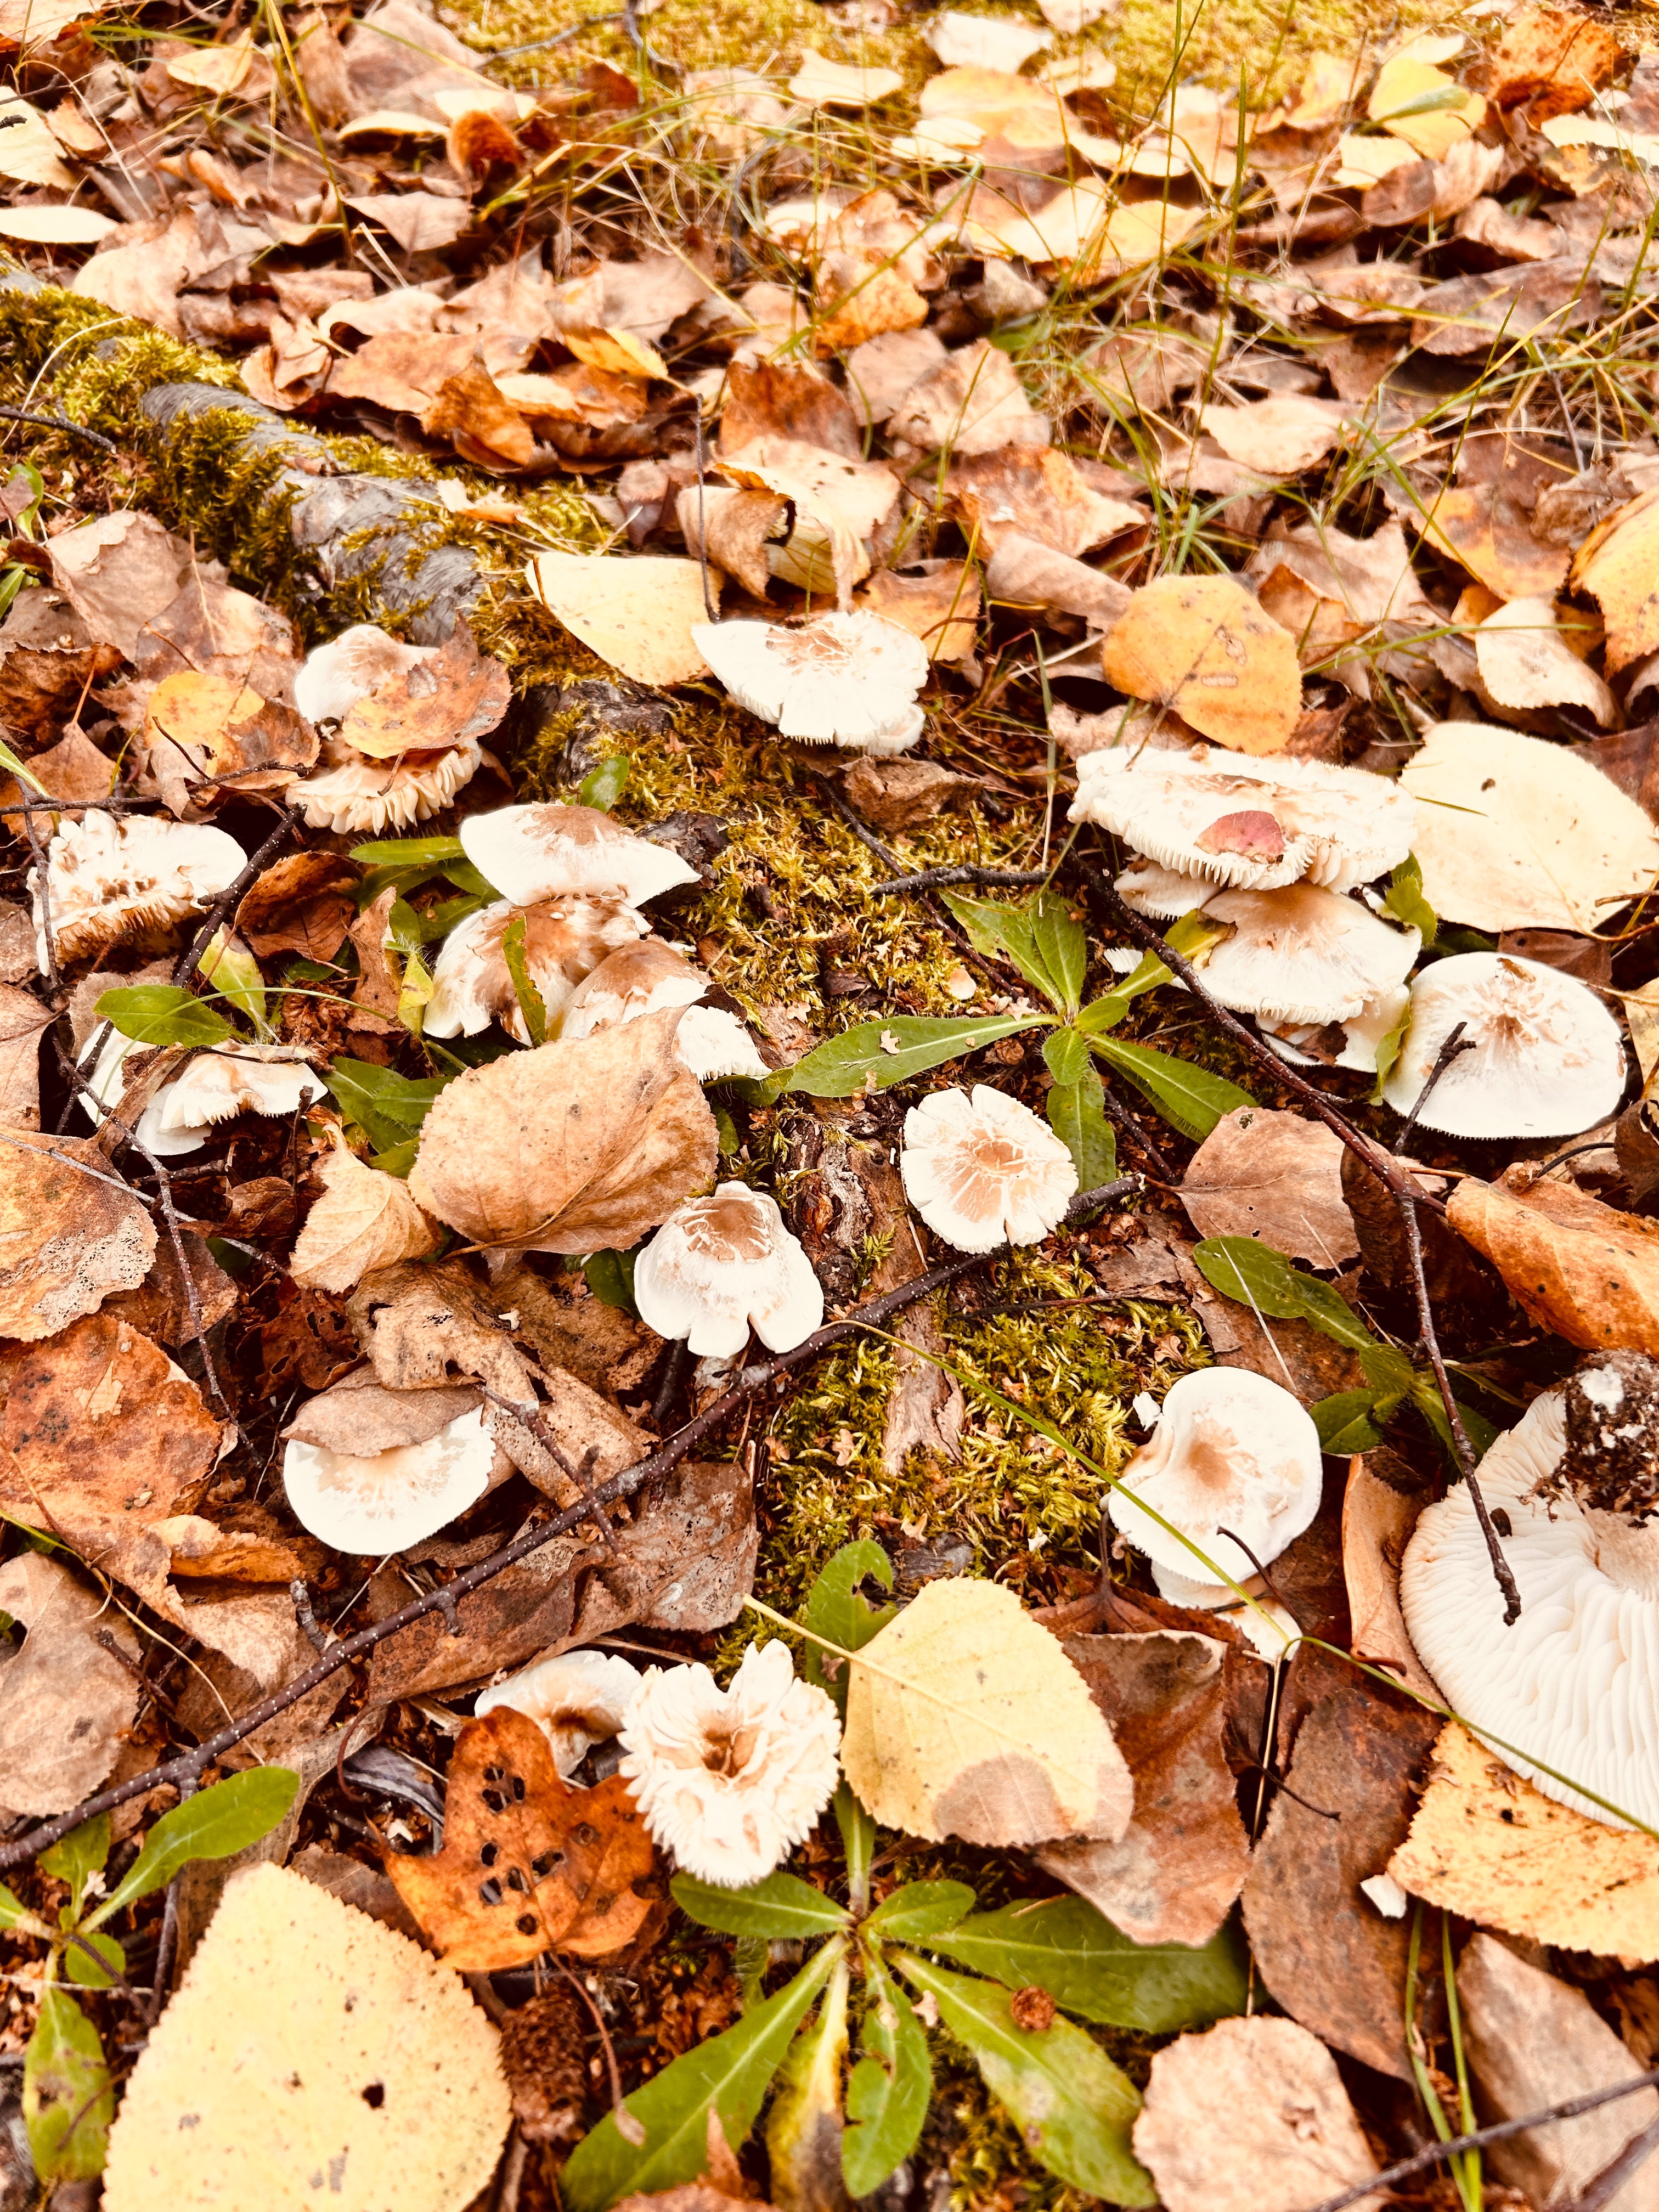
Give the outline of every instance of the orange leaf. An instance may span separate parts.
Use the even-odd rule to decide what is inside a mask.
[[[357,751],[378,758],[390,758],[406,752],[448,748],[492,731],[505,713],[511,696],[508,676],[502,665],[479,653],[465,626],[458,626],[435,656],[405,671],[353,706],[342,721],[340,737]]]
[[[1460,1183],[1448,1206],[1448,1223],[1497,1267],[1515,1298],[1531,1320],[1577,1346],[1597,1350],[1632,1348],[1659,1355],[1659,1224],[1620,1212],[1565,1184],[1532,1179],[1529,1170],[1516,1166],[1492,1185],[1470,1178]]]
[[[1300,674],[1293,637],[1267,616],[1255,598],[1230,576],[1164,577],[1140,590],[1103,641],[1102,665],[1106,679],[1133,697],[1167,708],[1206,737],[1247,754],[1277,753],[1287,745],[1301,708]]]

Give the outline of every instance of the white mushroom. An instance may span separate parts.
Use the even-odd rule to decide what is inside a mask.
[[[643,1678],[638,1669],[619,1656],[581,1650],[545,1656],[478,1695],[474,1711],[478,1717],[500,1706],[511,1707],[536,1721],[550,1741],[561,1778],[568,1781],[593,1745],[613,1739],[627,1723]]]
[[[1416,804],[1398,784],[1364,770],[1281,756],[1255,760],[1198,744],[1185,750],[1109,749],[1085,754],[1078,763],[1079,788],[1071,818],[1103,825],[1160,866],[1229,887],[1267,890],[1304,880],[1336,890],[1356,889],[1405,860],[1412,847]]]
[[[639,1255],[635,1269],[634,1296],[642,1319],[662,1337],[685,1340],[693,1353],[729,1358],[743,1351],[751,1328],[773,1351],[792,1350],[821,1324],[823,1310],[823,1290],[799,1242],[787,1231],[775,1200],[732,1180],[676,1209]]]
[[[325,1079],[306,1061],[303,1048],[231,1042],[194,1054],[178,1078],[161,1088],[144,1108],[134,1129],[139,1143],[160,1158],[179,1156],[202,1148],[216,1124],[246,1113],[282,1118],[326,1097]]]
[[[525,966],[543,1001],[550,1030],[580,984],[618,949],[641,937],[649,927],[643,916],[619,898],[567,896],[523,907],[500,901],[466,917],[447,938],[434,968],[434,992],[424,1012],[423,1033],[439,1039],[477,1034],[495,1019],[522,1043],[530,1040],[503,948],[507,933],[515,921],[523,921]]]
[[[1269,890],[1225,890],[1212,896],[1204,908],[1206,920],[1228,925],[1233,934],[1211,949],[1200,962],[1204,985],[1221,1005],[1279,1023],[1322,1024],[1352,1019],[1385,993],[1398,993],[1421,950],[1418,930],[1393,928],[1354,900],[1310,884]]]
[[[925,716],[915,701],[930,671],[926,647],[908,631],[875,614],[832,612],[815,617],[797,629],[763,622],[737,621],[693,627],[698,649],[737,702],[790,738],[883,755],[905,752],[922,734]]]
[[[1289,1390],[1248,1370],[1218,1366],[1184,1375],[1170,1389],[1154,1435],[1127,1463],[1109,1503],[1111,1519],[1119,1532],[1158,1568],[1189,1580],[1201,1579],[1206,1568],[1241,1583],[1273,1561],[1310,1524],[1320,1507],[1322,1470],[1318,1432],[1310,1415]]]
[[[709,1084],[740,1078],[760,1081],[773,1073],[760,1054],[746,1028],[735,1014],[723,1009],[695,1005],[687,1010],[675,1034],[675,1049],[681,1060],[702,1083]]]
[[[1535,1138],[1577,1135],[1614,1113],[1626,1085],[1626,1059],[1620,1027],[1589,987],[1556,969],[1508,953],[1469,953],[1443,959],[1419,975],[1411,991],[1409,1026],[1398,1059],[1382,1090],[1385,1102],[1403,1115],[1418,1104],[1445,1042],[1461,1024],[1460,1049],[1442,1069],[1418,1115],[1422,1127],[1469,1139]]]
[[[905,1194],[929,1228],[956,1249],[971,1252],[990,1251],[1003,1243],[1024,1246],[1042,1242],[1061,1220],[1078,1188],[1077,1170],[1069,1151],[1052,1129],[1019,1101],[988,1085],[975,1085],[972,1091],[945,1089],[930,1094],[907,1113],[900,1164]]]
[[[788,1647],[775,1640],[748,1649],[728,1690],[721,1692],[707,1668],[698,1664],[670,1668],[647,1674],[622,1735],[625,1755],[620,1764],[653,1838],[692,1875],[723,1887],[743,1887],[769,1874],[807,1835],[834,1792],[838,1778],[839,1727],[834,1703],[823,1691],[796,1680]]]
[[[329,642],[312,650],[294,681],[293,696],[298,713],[314,723],[342,720],[355,704],[409,669],[434,657],[441,648],[404,644],[374,624],[356,624]]]
[[[320,769],[294,785],[289,795],[301,805],[308,827],[360,836],[406,829],[447,807],[476,773],[483,757],[482,740],[473,736],[444,750],[409,753],[398,759],[381,759],[362,754],[337,737],[324,742]]]
[[[1208,901],[1218,895],[1218,884],[1201,877],[1165,867],[1142,856],[1135,856],[1117,877],[1115,886],[1126,902],[1136,911],[1154,919],[1171,920],[1206,908]]]
[[[46,969],[46,921],[48,911],[58,961],[81,959],[126,939],[161,933],[211,902],[240,875],[247,856],[232,837],[211,827],[88,809],[78,821],[63,819],[48,848],[44,901],[37,868],[29,874],[40,968]]]
[[[1409,1002],[1409,990],[1403,985],[1385,989],[1340,1024],[1343,1039],[1340,1048],[1333,1054],[1325,1049],[1328,1024],[1281,1024],[1274,1027],[1263,1023],[1260,1030],[1264,1041],[1291,1065],[1299,1066],[1330,1065],[1373,1075],[1376,1073],[1378,1050],[1384,1038],[1399,1030]]]
[[[478,1407],[441,1426],[429,1439],[360,1455],[295,1437],[287,1443],[283,1478],[289,1504],[305,1530],[337,1550],[368,1557],[386,1557],[436,1533],[474,1504],[489,1488],[498,1447],[484,1426],[483,1408]]]
[[[467,818],[458,832],[467,856],[502,896],[519,905],[532,905],[568,893],[621,899],[637,906],[679,886],[699,881],[697,872],[670,847],[634,835],[598,810],[555,802],[516,805]]]
[[[692,1006],[707,994],[708,981],[689,960],[658,939],[647,937],[608,955],[576,988],[564,1009],[558,1033],[567,1042],[670,1007]]]
[[[1449,1705],[1502,1760],[1551,1798],[1611,1826],[1628,1825],[1581,1790],[1589,1790],[1647,1826],[1659,1826],[1659,1525],[1585,1504],[1557,1481],[1568,1444],[1569,1394],[1584,1385],[1582,1372],[1566,1388],[1541,1395],[1480,1462],[1477,1480],[1522,1598],[1519,1619],[1505,1626],[1504,1597],[1495,1581],[1468,1484],[1461,1483],[1421,1515],[1404,1554],[1400,1597],[1413,1644]],[[1648,1438],[1650,1466],[1659,1438]]]

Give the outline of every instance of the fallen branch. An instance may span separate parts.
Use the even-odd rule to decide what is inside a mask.
[[[871,896],[878,897],[963,884],[999,887],[1033,887],[1048,883],[1053,870],[1018,870],[957,863],[882,881],[872,886]]]
[[[616,1475],[574,1507],[526,1530],[489,1558],[386,1619],[333,1644],[312,1666],[186,1753],[106,1789],[0,1849],[0,1871],[24,1863],[92,1818],[161,1785],[194,1785],[210,1764],[294,1705],[341,1668],[425,1616],[441,1612],[458,1632],[457,1601],[562,1534],[593,1518],[596,1510],[632,1497],[674,1467],[746,1399],[779,1376],[1007,1252],[1006,1243],[988,1253],[962,1255],[929,1271],[810,1335],[801,1345],[742,1370],[732,1387],[679,1430],[652,1455]],[[1067,1210],[1072,1221],[1139,1189],[1139,1180],[1130,1176],[1077,1196]]]

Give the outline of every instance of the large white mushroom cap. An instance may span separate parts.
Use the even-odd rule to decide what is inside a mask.
[[[1367,771],[1281,756],[1255,759],[1200,744],[1185,750],[1109,749],[1083,755],[1078,765],[1079,789],[1070,817],[1102,825],[1160,866],[1227,887],[1267,890],[1304,880],[1337,891],[1354,889],[1404,861],[1412,848],[1416,804],[1399,785]]]
[[[440,647],[409,645],[394,638],[375,624],[355,624],[332,641],[312,650],[295,679],[292,691],[298,713],[314,723],[342,720],[356,704],[398,676],[436,655]]]
[[[1470,1139],[1575,1136],[1613,1114],[1626,1086],[1626,1065],[1620,1027],[1591,989],[1559,970],[1506,953],[1469,953],[1437,962],[1419,976],[1411,990],[1409,1027],[1382,1095],[1398,1113],[1409,1114],[1429,1080],[1442,1046],[1459,1024],[1468,1049],[1457,1052],[1437,1079],[1418,1119],[1428,1129]]]
[[[542,999],[550,1029],[580,984],[618,949],[641,938],[649,927],[645,919],[621,898],[567,896],[522,908],[501,901],[467,916],[447,938],[434,968],[434,989],[423,1017],[423,1032],[438,1039],[478,1033],[496,1019],[520,1042],[528,1042],[528,1033],[503,948],[507,931],[516,919],[525,923],[524,953],[526,970]]]
[[[324,742],[321,769],[293,786],[289,795],[301,805],[309,828],[362,836],[406,829],[447,807],[474,775],[483,759],[482,741],[474,735],[443,750],[411,753],[398,759],[375,758],[360,752],[337,737]]]
[[[234,839],[211,827],[133,815],[120,817],[103,810],[88,810],[78,821],[64,817],[48,848],[44,901],[37,868],[29,874],[40,969],[46,969],[46,921],[48,907],[54,943],[60,963],[85,957],[124,939],[163,931],[208,905],[238,878],[247,858]]]
[[[832,612],[815,617],[797,629],[763,622],[737,621],[694,627],[692,636],[708,665],[738,703],[792,738],[884,755],[903,752],[915,744],[925,727],[923,712],[915,702],[930,672],[926,647],[914,635],[878,614]]]
[[[158,1157],[177,1157],[202,1148],[216,1125],[246,1112],[282,1118],[326,1097],[325,1079],[306,1061],[303,1048],[231,1042],[194,1054],[178,1078],[161,1088],[144,1108],[134,1129],[138,1141]]]
[[[478,1407],[445,1425],[431,1439],[360,1456],[295,1438],[286,1444],[283,1479],[289,1505],[307,1531],[337,1551],[369,1557],[386,1557],[438,1532],[485,1495],[496,1460],[496,1443],[484,1426],[483,1409]]]
[[[696,871],[670,847],[634,835],[599,810],[555,801],[516,805],[468,817],[459,831],[465,853],[491,884],[514,905],[531,905],[570,893],[618,898],[635,906],[699,878]]]
[[[687,1010],[675,1035],[675,1049],[681,1060],[700,1081],[708,1084],[740,1078],[760,1081],[773,1073],[759,1053],[747,1029],[736,1015],[722,1008],[695,1006]]]
[[[1109,1503],[1112,1522],[1130,1544],[1164,1570],[1190,1581],[1204,1579],[1206,1564],[1241,1584],[1274,1559],[1314,1521],[1322,1498],[1322,1467],[1318,1432],[1310,1416],[1290,1391],[1249,1370],[1218,1366],[1184,1375],[1170,1389],[1154,1434],[1127,1463]],[[1199,1548],[1202,1559],[1140,1507],[1140,1499]]]
[[[1068,1149],[1050,1127],[1022,1103],[990,1086],[975,1085],[971,1092],[954,1087],[931,1093],[907,1113],[900,1164],[904,1192],[928,1228],[959,1251],[990,1251],[1005,1242],[1018,1246],[1041,1243],[1061,1220],[1079,1186],[1076,1168]]]
[[[1396,993],[1407,977],[1421,948],[1419,931],[1392,927],[1352,898],[1305,883],[1271,890],[1226,890],[1211,896],[1204,909],[1207,920],[1227,924],[1234,933],[1207,952],[1201,963],[1204,984],[1220,1005],[1279,1023],[1322,1024],[1352,1019],[1385,993]]]
[[[634,1278],[635,1300],[646,1323],[663,1337],[685,1340],[693,1354],[730,1358],[742,1351],[752,1327],[772,1351],[792,1350],[822,1323],[823,1290],[800,1243],[787,1229],[775,1200],[734,1180],[677,1208],[639,1255]]]
[[[708,980],[689,960],[658,939],[647,937],[609,954],[580,984],[565,1007],[559,1034],[566,1041],[586,1036],[597,1030],[671,1007],[692,1006],[707,994]]]
[[[1570,1784],[1578,1783],[1647,1826],[1659,1827],[1659,1528],[1582,1506],[1570,1492],[1542,1499],[1534,1492],[1556,1470],[1566,1447],[1564,1393],[1543,1394],[1481,1461],[1477,1475],[1488,1510],[1506,1516],[1510,1529],[1498,1537],[1522,1601],[1519,1619],[1505,1626],[1504,1597],[1496,1583],[1467,1483],[1422,1513],[1405,1552],[1400,1598],[1413,1646],[1449,1705],[1503,1760],[1549,1797],[1609,1826],[1627,1826]]]
[[[581,1650],[547,1656],[482,1692],[475,1702],[475,1713],[478,1717],[500,1706],[508,1706],[535,1720],[548,1737],[561,1778],[568,1781],[593,1744],[615,1738],[628,1721],[643,1678],[640,1671],[620,1656]]]

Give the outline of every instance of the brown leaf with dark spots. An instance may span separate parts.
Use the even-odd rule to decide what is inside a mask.
[[[340,949],[355,914],[354,892],[360,872],[340,855],[327,853],[298,852],[264,871],[237,909],[237,929],[258,957],[290,951],[318,962],[331,960]]]
[[[458,625],[433,659],[415,665],[355,704],[341,721],[340,738],[356,750],[375,758],[392,758],[409,751],[445,749],[493,730],[506,712],[511,694],[508,674],[501,663],[480,654],[465,625]]]
[[[315,763],[319,744],[316,733],[291,707],[268,701],[234,677],[185,670],[165,678],[151,694],[146,711],[145,736],[151,749],[171,744],[182,756],[188,772],[198,778],[246,778],[262,770],[302,770]]]
[[[390,1877],[447,1964],[461,1972],[493,1972],[526,1964],[550,1948],[586,1958],[609,1957],[633,1942],[661,1908],[661,1884],[650,1838],[623,1777],[615,1775],[590,1790],[575,1790],[561,1782],[546,1736],[536,1723],[510,1708],[499,1707],[461,1729],[448,1770],[444,1849],[432,1856],[386,1856]]]
[[[1517,1164],[1490,1185],[1470,1176],[1457,1185],[1445,1215],[1450,1226],[1495,1266],[1528,1318],[1573,1344],[1593,1350],[1627,1348],[1659,1354],[1659,1223],[1619,1212],[1569,1185],[1539,1177],[1530,1168]]]
[[[156,1229],[136,1196],[111,1184],[106,1161],[94,1142],[14,1127],[0,1128],[0,1335],[29,1341],[48,1337],[97,1309],[112,1291],[135,1290],[148,1274],[157,1248]]]

